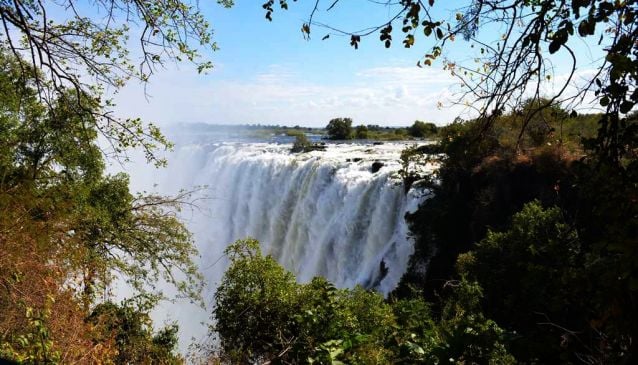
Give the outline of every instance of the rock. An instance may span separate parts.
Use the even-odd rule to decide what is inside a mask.
[[[372,165],[371,170],[372,173],[375,173],[379,171],[384,165],[385,164],[379,161],[375,161]]]
[[[292,153],[310,152],[313,151],[325,151],[327,147],[325,144],[320,144],[315,143],[311,144],[294,144],[291,150]]]

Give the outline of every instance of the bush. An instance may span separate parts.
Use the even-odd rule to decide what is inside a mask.
[[[312,144],[307,138],[303,132],[299,132],[301,133],[295,135],[295,141],[291,150],[292,153],[304,152],[308,151],[312,146]]]

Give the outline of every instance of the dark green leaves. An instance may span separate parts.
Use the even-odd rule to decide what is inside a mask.
[[[423,29],[423,31],[425,36],[430,36],[432,33],[432,27],[428,25],[425,25]]]
[[[623,101],[620,105],[619,109],[621,113],[625,114],[630,112],[634,105],[634,103],[629,101]]]
[[[408,35],[407,35],[403,42],[405,47],[406,48],[410,48],[413,44],[414,46],[414,36],[410,34]]]
[[[268,21],[272,21],[272,17],[274,0],[268,0],[268,1],[263,4],[262,3],[262,8],[266,10],[266,14],[265,17]]]
[[[565,27],[558,30],[554,35],[551,42],[550,41],[549,50],[550,54],[552,54],[558,51],[562,45],[563,45],[567,42],[569,35],[569,29],[566,25]],[[565,23],[570,25],[572,24],[570,23]]]
[[[326,128],[327,133],[329,138],[335,140],[345,140],[353,138],[352,127],[352,118],[335,118],[330,120]]]
[[[388,48],[391,46],[392,36],[391,34],[392,30],[392,26],[393,25],[389,24],[387,26],[381,29],[380,33],[380,40],[384,42],[385,47]]]
[[[592,35],[595,33],[596,23],[593,18],[587,18],[580,23],[578,27],[578,32],[580,36],[584,37],[588,35]]]
[[[304,38],[308,39],[310,36],[310,25],[306,23],[305,22],[302,26],[301,31],[304,37]]]
[[[358,35],[353,35],[351,36],[350,45],[352,46],[356,49],[358,49],[360,41],[361,41],[361,37]]]
[[[286,271],[272,258],[261,253],[257,241],[248,238],[232,244],[226,251],[231,263],[216,293],[213,313],[215,334],[219,336],[222,354],[232,363],[255,363],[257,359],[275,358],[282,363],[353,364],[398,363],[448,363],[450,358],[466,358],[478,363],[511,363],[512,359],[501,344],[503,331],[480,313],[478,305],[482,289],[475,283],[463,282],[456,291],[453,301],[446,303],[444,318],[438,323],[431,319],[430,306],[419,296],[409,299],[386,301],[377,293],[358,287],[351,289],[338,289],[322,278],[314,278],[307,284],[297,284],[293,275]]]

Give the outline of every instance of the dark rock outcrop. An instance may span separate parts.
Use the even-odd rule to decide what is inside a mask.
[[[384,165],[384,163],[379,161],[375,161],[372,165],[371,170],[372,173],[375,173],[379,171]]]

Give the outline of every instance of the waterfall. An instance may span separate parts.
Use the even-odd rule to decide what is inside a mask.
[[[159,192],[169,194],[196,186],[202,187],[195,197],[198,208],[183,215],[201,254],[200,267],[209,284],[209,298],[229,263],[222,253],[229,243],[241,238],[252,237],[259,240],[265,253],[272,255],[279,263],[295,274],[300,282],[307,282],[315,276],[323,276],[338,287],[364,286],[386,294],[395,288],[406,269],[414,249],[405,220],[406,213],[415,210],[423,198],[421,193],[412,189],[406,193],[398,172],[401,166],[399,156],[406,143],[388,143],[381,145],[345,144],[328,144],[326,151],[290,154],[290,144],[258,143],[198,143],[180,144],[168,157],[168,169],[151,170],[141,165],[131,171],[133,188],[139,190],[154,184]]]

